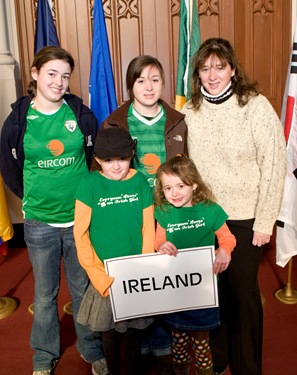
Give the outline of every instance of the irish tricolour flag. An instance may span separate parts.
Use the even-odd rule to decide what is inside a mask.
[[[196,0],[180,0],[180,20],[179,35],[178,58],[178,64],[176,88],[176,94],[175,109],[180,110],[189,97],[190,91],[191,61],[192,57],[198,49],[200,45],[200,33]]]

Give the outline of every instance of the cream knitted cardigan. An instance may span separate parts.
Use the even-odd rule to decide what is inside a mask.
[[[273,227],[279,212],[283,192],[284,178],[286,171],[286,147],[281,123],[275,111],[263,94],[253,98],[243,108],[238,105],[236,95],[234,95],[224,103],[218,105],[204,101],[198,112],[194,112],[187,102],[182,110],[188,127],[188,140],[189,154],[195,163],[202,177],[211,187],[219,203],[228,214],[230,220],[242,220],[255,218],[253,230],[268,234],[272,234]]]

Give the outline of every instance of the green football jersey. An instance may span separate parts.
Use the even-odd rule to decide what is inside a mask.
[[[160,106],[160,111],[154,118],[147,118],[138,113],[134,108],[132,103],[129,108],[128,113],[128,121],[129,131],[133,139],[137,140],[136,157],[133,158],[133,168],[143,173],[152,188],[155,186],[155,178],[157,169],[162,163],[166,161],[166,153],[164,136],[166,119],[166,114],[162,106]]]
[[[84,176],[88,174],[88,167],[85,159],[84,142],[83,135],[77,123],[76,117],[70,107],[64,102],[60,109],[53,114],[44,114],[30,107],[27,113],[27,126],[24,138],[24,151],[25,155],[24,170],[24,186],[23,209],[25,218],[38,220],[50,224],[65,224],[73,222],[74,218],[74,196],[78,183]]]

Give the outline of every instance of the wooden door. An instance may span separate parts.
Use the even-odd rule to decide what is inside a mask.
[[[251,79],[258,81],[262,91],[268,98],[276,110],[280,114],[291,45],[291,0],[216,0],[197,0],[202,41],[210,37],[219,36],[230,40],[233,45],[241,63]],[[132,58],[141,54],[152,54],[161,61],[165,71],[165,90],[163,98],[174,107],[179,21],[180,0],[102,0],[108,33],[118,101],[119,105],[127,99],[125,84],[125,76],[127,65]],[[89,75],[92,39],[92,16],[94,0],[53,0],[53,14],[61,45],[73,54],[77,67],[71,81],[71,91],[83,98],[84,102],[88,105],[88,79]],[[35,15],[37,0],[15,0],[19,38],[20,60],[24,93],[29,79],[29,70],[33,57]]]

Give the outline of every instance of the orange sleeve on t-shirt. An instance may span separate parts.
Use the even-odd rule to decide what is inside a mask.
[[[109,288],[113,282],[114,278],[107,275],[104,265],[97,255],[91,243],[89,235],[89,231],[92,209],[79,200],[76,200],[75,207],[75,214],[74,235],[77,251],[79,261],[81,265],[86,271],[93,285],[103,297],[108,296],[109,294]]]
[[[236,245],[236,239],[234,235],[231,232],[229,228],[225,222],[216,232],[215,230],[215,234],[218,240],[219,248],[215,251],[218,252],[222,247],[230,256],[231,254],[231,253],[234,249]]]
[[[158,248],[160,244],[166,241],[166,232],[165,228],[164,228],[157,222],[156,232],[155,239],[155,248],[158,252]]]
[[[155,229],[154,209],[154,205],[151,205],[143,210],[143,218],[142,237],[143,241],[142,248],[142,254],[151,253],[155,252],[154,251]]]

